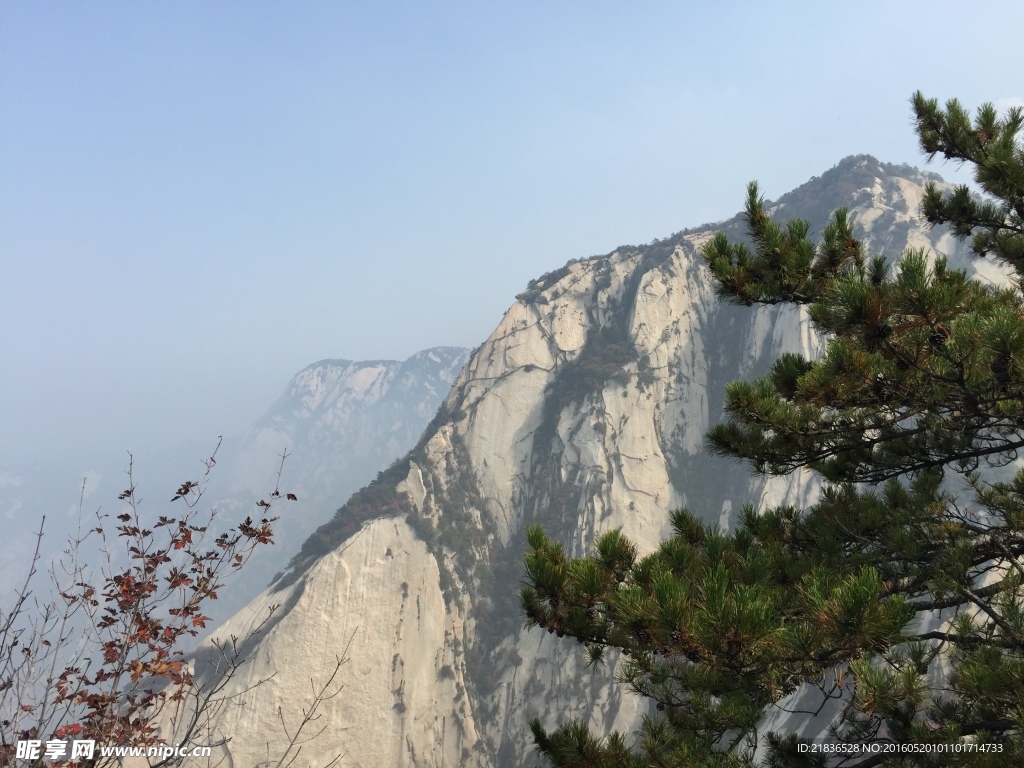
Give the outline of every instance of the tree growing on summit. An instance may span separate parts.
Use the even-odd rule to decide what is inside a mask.
[[[917,92],[911,102],[923,152],[971,165],[984,200],[962,186],[947,194],[929,184],[921,210],[931,225],[948,224],[955,236],[970,239],[974,255],[1003,263],[1013,278],[1005,285],[984,284],[918,251],[907,251],[895,263],[864,253],[844,209],[838,211],[815,243],[806,222],[774,223],[754,185],[749,186],[745,215],[753,246],[731,243],[721,232],[703,250],[721,299],[739,305],[786,304],[804,306],[827,344],[819,360],[784,354],[763,379],[728,385],[725,420],[706,436],[712,451],[749,462],[760,473],[778,476],[809,467],[827,481],[819,502],[810,508],[745,509],[733,534],[718,533],[685,510],[672,513],[673,536],[645,558],[617,531],[602,536],[592,556],[573,560],[537,527],[530,529],[522,603],[529,623],[577,639],[598,663],[608,648],[622,651],[619,677],[655,705],[635,735],[594,735],[578,721],[549,732],[534,721],[535,746],[555,766],[720,766],[1017,766],[1024,762],[1024,472],[1001,481],[994,470],[1012,465],[1024,447],[1024,117],[1018,107],[1001,116],[987,104],[973,118],[954,100],[942,106]],[[836,708],[826,737],[851,749],[811,753],[794,733],[760,733],[758,725],[770,709],[813,687]]]

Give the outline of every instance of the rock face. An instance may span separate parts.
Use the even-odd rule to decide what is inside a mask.
[[[276,571],[280,571],[303,542],[348,496],[401,456],[417,441],[469,357],[469,349],[440,347],[421,351],[404,361],[384,360],[363,361],[325,360],[310,365],[295,375],[280,398],[256,424],[232,462],[227,485],[214,485],[212,495],[225,520],[241,519],[255,511],[257,501],[271,491],[281,461],[280,454],[286,447],[289,455],[284,465],[281,490],[296,494],[299,502],[277,505],[273,513],[282,516],[275,528],[275,546],[260,552],[249,573],[263,574],[245,584],[231,584],[227,602],[232,602],[236,610],[255,596]]]
[[[284,576],[219,633],[241,635],[266,605],[281,603],[275,622],[254,642],[254,664],[232,684],[237,692],[274,673],[270,682],[244,693],[215,722],[236,765],[251,765],[283,748],[277,707],[294,719],[310,697],[309,679],[324,679],[347,644],[349,659],[338,676],[345,690],[322,705],[324,734],[303,749],[300,764],[316,765],[344,752],[343,766],[536,766],[527,723],[537,716],[548,726],[578,717],[599,730],[632,728],[647,705],[612,682],[610,671],[586,672],[580,647],[537,630],[525,632],[515,593],[522,575],[523,525],[537,521],[579,555],[604,531],[618,527],[648,552],[667,534],[667,512],[681,505],[726,528],[742,504],[808,503],[817,490],[811,478],[754,479],[747,467],[709,456],[703,449],[703,432],[721,416],[724,386],[733,379],[758,375],[784,350],[813,356],[820,345],[805,316],[794,310],[733,308],[717,302],[698,250],[717,229],[742,237],[740,217],[718,225],[689,230],[644,247],[621,247],[607,256],[573,262],[531,283],[465,367],[417,447],[353,499],[309,539]],[[772,209],[781,218],[808,218],[817,232],[835,207],[848,206],[870,250],[894,256],[909,245],[962,257],[948,234],[927,229],[916,213],[927,174],[861,156],[852,158],[779,199]]]
[[[275,506],[274,513],[283,517],[275,529],[275,545],[259,552],[244,581],[232,580],[209,610],[215,619],[226,619],[258,594],[316,527],[329,518],[345,499],[414,446],[470,355],[470,349],[439,347],[421,351],[404,361],[385,360],[365,361],[327,360],[312,364],[295,375],[283,395],[254,426],[246,440],[226,438],[217,455],[219,465],[212,473],[204,495],[204,506],[215,507],[225,528],[259,511],[255,503],[272,491],[283,448],[291,453],[283,470],[282,489],[297,494],[298,502]],[[84,526],[89,528],[95,508],[109,509],[125,485],[125,454],[119,453],[110,461],[87,453],[83,456],[0,466],[0,606],[24,581],[27,565],[24,553],[33,551],[40,513],[47,514],[46,534],[41,543],[41,563],[58,562],[78,521],[78,499],[85,501]],[[136,478],[147,498],[146,509],[156,518],[156,506],[186,479],[199,480],[200,459],[210,455],[215,443],[204,441],[198,445],[168,446],[158,456],[143,452],[136,457]]]

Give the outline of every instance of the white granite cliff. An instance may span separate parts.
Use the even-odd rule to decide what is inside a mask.
[[[284,749],[278,709],[292,729],[311,694],[310,681],[323,680],[347,646],[349,658],[338,679],[345,689],[321,706],[323,733],[304,748],[296,765],[319,765],[341,753],[343,766],[537,766],[527,723],[535,716],[550,726],[580,716],[600,730],[631,728],[647,706],[613,682],[610,670],[591,673],[577,644],[537,630],[525,632],[515,593],[522,573],[523,526],[537,521],[581,555],[606,530],[619,528],[648,552],[667,532],[667,511],[682,505],[725,527],[742,504],[806,503],[816,491],[811,477],[801,476],[763,481],[745,466],[707,455],[702,434],[721,414],[724,386],[730,380],[760,374],[784,350],[814,356],[819,344],[805,316],[794,310],[732,308],[717,301],[698,248],[719,227],[742,237],[741,222],[733,220],[638,248],[621,247],[608,256],[579,260],[532,283],[469,361],[419,445],[310,539],[286,576],[216,633],[242,636],[269,605],[280,604],[271,625],[252,645],[253,661],[232,683],[236,692],[262,681],[221,712],[213,729],[230,740],[224,748],[235,766],[251,766]],[[870,249],[893,256],[909,245],[951,254],[958,247],[945,233],[927,230],[917,213],[925,175],[857,156],[784,197],[773,206],[780,217],[807,217],[818,232],[832,209],[847,204]]]
[[[297,495],[298,502],[279,505],[274,512],[283,516],[275,531],[275,546],[261,550],[246,570],[247,580],[232,583],[213,607],[215,617],[226,618],[250,601],[287,563],[299,546],[352,492],[366,484],[413,446],[468,358],[469,350],[452,347],[426,349],[403,361],[389,360],[354,361],[339,359],[323,360],[309,365],[294,376],[284,392],[255,425],[239,448],[230,453],[225,480],[212,485],[210,497],[224,523],[234,523],[253,513],[257,501],[271,492],[284,448],[289,455],[283,468],[282,490]]]

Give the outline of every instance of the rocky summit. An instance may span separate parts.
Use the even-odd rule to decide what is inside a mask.
[[[588,670],[580,646],[537,629],[525,631],[516,593],[522,574],[525,524],[538,522],[576,554],[586,553],[601,532],[620,528],[646,552],[668,534],[668,511],[682,505],[725,529],[743,504],[807,503],[817,491],[809,475],[763,480],[741,465],[708,455],[702,435],[722,414],[724,387],[731,380],[759,375],[783,351],[813,356],[820,345],[806,316],[793,309],[730,307],[717,300],[699,249],[718,229],[742,238],[744,222],[738,217],[638,247],[620,247],[605,256],[576,260],[531,282],[468,362],[416,447],[355,496],[307,540],[281,577],[215,634],[242,637],[276,605],[272,618],[246,648],[253,660],[236,674],[227,690],[238,698],[213,712],[209,744],[223,737],[233,765],[254,765],[280,754],[339,659],[346,658],[335,681],[339,694],[320,702],[315,739],[305,745],[296,764],[319,765],[342,753],[342,765],[364,768],[383,766],[537,766],[527,723],[536,716],[548,726],[581,717],[598,730],[630,729],[646,711],[646,703],[615,683],[610,669]],[[854,156],[770,204],[777,218],[806,218],[818,233],[833,210],[845,205],[870,251],[894,257],[907,247],[930,249],[966,266],[960,246],[945,231],[928,229],[917,212],[925,183],[937,176]],[[195,660],[200,676],[211,651]]]

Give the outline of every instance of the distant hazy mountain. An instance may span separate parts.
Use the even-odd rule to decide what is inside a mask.
[[[283,568],[309,534],[328,519],[348,497],[415,444],[467,359],[470,350],[442,346],[420,352],[404,361],[369,361],[325,360],[308,366],[294,377],[285,392],[243,440],[225,440],[204,497],[205,506],[217,508],[221,527],[257,513],[256,502],[272,490],[283,449],[288,448],[281,490],[296,493],[299,502],[278,504],[272,512],[282,516],[275,528],[275,545],[264,549],[245,569],[245,579],[232,579],[208,612],[216,619],[230,615],[265,587],[275,572]],[[48,515],[40,568],[44,571],[65,547],[67,532],[75,527],[84,478],[86,528],[95,525],[93,514],[98,507],[106,514],[118,507],[117,496],[126,486],[127,454],[75,466],[72,461],[23,463],[0,468],[0,584],[5,585],[0,600],[23,582],[41,514]],[[200,460],[211,453],[215,442],[185,447],[172,445],[159,456],[136,456],[136,476],[146,515],[173,514],[160,506],[183,480],[196,479],[203,469]]]
[[[260,588],[297,553],[300,544],[354,492],[407,452],[421,435],[468,358],[469,350],[452,347],[426,349],[403,361],[381,360],[367,361],[325,360],[309,365],[293,377],[284,393],[255,425],[231,465],[228,489],[216,502],[230,520],[253,513],[256,502],[271,490],[285,447],[288,452],[283,471],[281,491],[297,494],[299,502],[278,504],[272,511],[282,517],[275,527],[275,546],[263,551],[251,570],[247,568],[247,600]]]
[[[760,374],[784,350],[813,356],[820,346],[805,314],[795,308],[733,308],[718,302],[698,250],[718,228],[742,238],[742,219],[685,231],[643,247],[620,247],[608,255],[573,262],[531,282],[464,368],[438,414],[414,449],[346,504],[305,543],[288,573],[219,631],[240,635],[271,603],[284,606],[254,650],[254,664],[234,683],[238,691],[261,679],[267,682],[241,695],[244,705],[226,709],[217,725],[237,765],[249,765],[283,748],[278,707],[297,714],[309,696],[310,680],[323,680],[351,637],[350,661],[343,669],[344,694],[322,704],[325,737],[303,748],[303,765],[317,764],[343,751],[346,766],[536,766],[527,724],[535,716],[549,726],[580,717],[599,730],[632,728],[648,705],[613,682],[610,672],[585,670],[581,647],[538,630],[525,632],[515,593],[522,577],[523,525],[537,521],[579,555],[604,531],[621,528],[643,550],[651,552],[668,532],[668,511],[681,505],[726,528],[742,504],[807,503],[817,491],[806,475],[768,480],[752,477],[747,467],[708,455],[702,438],[708,426],[721,418],[724,387],[731,380]],[[854,156],[777,200],[771,207],[780,218],[806,217],[818,233],[835,207],[847,206],[869,250],[894,256],[910,245],[946,253],[962,261],[960,246],[945,231],[928,229],[917,213],[927,173]]]

